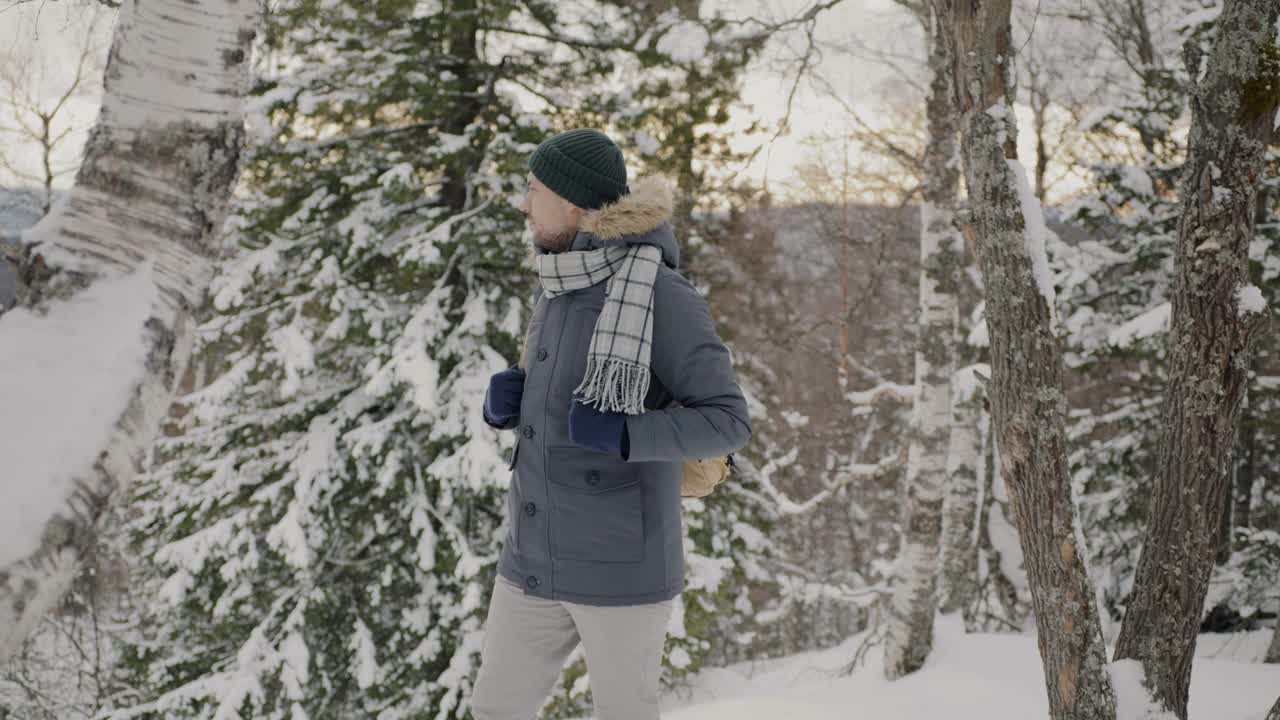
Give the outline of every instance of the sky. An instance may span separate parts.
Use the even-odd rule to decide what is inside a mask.
[[[96,115],[101,91],[101,66],[105,63],[112,27],[112,15],[92,3],[40,1],[13,5],[0,0],[0,64],[27,57],[37,65],[36,87],[47,103],[66,90],[81,46],[89,37],[95,45],[90,57],[98,64],[84,95],[69,101],[65,117],[70,129],[62,154],[63,165],[75,165]],[[888,66],[850,53],[849,47],[881,47],[899,54],[920,54],[920,30],[892,0],[848,0],[820,15],[813,34],[821,52],[812,71],[842,94],[842,100],[870,122],[883,121],[882,101],[903,86]],[[740,135],[731,143],[734,151],[749,151],[764,144],[756,158],[739,172],[785,196],[794,183],[798,167],[820,152],[829,163],[837,150],[821,144],[818,151],[806,145],[806,139],[825,133],[839,134],[850,126],[841,104],[825,96],[810,79],[798,85],[787,133],[773,140],[771,135]],[[732,117],[730,128],[738,133],[759,117],[775,125],[783,116],[785,100],[797,78],[793,60],[805,44],[804,32],[794,31],[776,39],[765,59],[752,66],[743,84],[743,104]],[[777,20],[802,14],[816,0],[705,0],[704,14],[718,10],[729,16]],[[30,172],[38,170],[36,153],[11,153],[11,161]],[[1021,157],[1034,157],[1029,132],[1019,132]],[[10,114],[0,100],[0,125],[12,122]],[[0,166],[0,183],[13,185],[15,178]],[[1019,128],[1027,128],[1030,117],[1019,107]],[[54,185],[68,188],[74,178],[69,172]]]
[[[0,72],[21,63],[29,63],[29,90],[38,97],[42,107],[51,107],[67,90],[72,83],[83,48],[88,48],[83,93],[69,98],[54,127],[54,134],[69,130],[54,157],[54,168],[74,168],[78,163],[88,132],[96,118],[102,89],[102,69],[105,65],[115,13],[95,3],[39,1],[13,5],[7,0],[0,0]],[[11,134],[0,132],[0,152],[24,172],[39,174],[38,154],[33,150],[27,152],[15,151]],[[14,127],[14,119],[9,103],[9,88],[4,78],[0,76],[0,127]],[[0,163],[0,184],[13,185],[17,181]],[[69,173],[54,185],[69,188],[75,177]]]
[[[867,122],[875,124],[889,121],[882,106],[886,98],[913,91],[905,89],[898,73],[870,57],[876,50],[899,56],[921,56],[917,68],[894,58],[899,70],[919,72],[918,82],[926,87],[922,29],[894,0],[848,0],[820,15],[813,35],[823,54],[812,71],[841,93],[841,101],[832,100],[812,82],[802,82],[797,90],[790,119],[791,131],[771,142],[743,172],[758,182],[784,186],[781,195],[786,196],[800,165],[815,158],[815,152],[821,152],[829,165],[836,166],[839,149],[821,144],[817,150],[805,144],[807,137],[842,134],[854,127],[841,104],[850,106]],[[806,43],[802,33],[794,32],[776,41],[769,60],[753,67],[744,86],[743,101],[754,107],[734,117],[735,130],[745,128],[755,116],[776,123],[786,110],[784,101],[795,82],[795,71],[777,68],[777,58],[794,57]],[[814,0],[720,0],[717,4],[731,17],[796,17],[815,4]],[[1031,113],[1025,106],[1016,105],[1019,153],[1025,164],[1036,155],[1030,131]],[[757,137],[743,138],[733,145],[735,150],[749,150],[763,141]]]

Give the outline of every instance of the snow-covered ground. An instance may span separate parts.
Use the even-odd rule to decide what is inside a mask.
[[[896,682],[884,681],[878,648],[868,653],[867,662],[849,676],[837,675],[864,639],[860,634],[833,648],[768,661],[746,662],[723,668],[706,668],[693,678],[691,690],[664,695],[660,709],[664,720],[1000,720],[1036,720],[1049,717],[1042,668],[1034,637],[1027,635],[966,634],[956,621],[944,618],[938,622],[935,649],[923,670]],[[1262,720],[1280,692],[1280,665],[1258,664],[1269,630],[1229,635],[1201,635],[1193,672],[1190,705],[1191,720]],[[1141,702],[1133,702],[1134,688],[1124,684],[1120,692],[1120,720],[1157,720],[1160,716],[1145,715]],[[1120,663],[1112,675],[1129,676],[1128,663]]]

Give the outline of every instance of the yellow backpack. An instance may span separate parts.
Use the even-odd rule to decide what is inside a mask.
[[[734,466],[731,452],[727,455],[684,461],[681,485],[681,496],[700,498],[709,494],[730,475],[729,468]],[[527,327],[518,367],[525,368],[525,352],[527,348],[529,325]]]

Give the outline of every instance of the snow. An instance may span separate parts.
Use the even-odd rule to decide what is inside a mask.
[[[796,429],[807,426],[809,422],[809,418],[803,414],[787,409],[782,412],[782,416],[785,421],[791,428]]]
[[[1117,720],[1176,720],[1176,716],[1171,712],[1165,711],[1153,703],[1149,694],[1142,686],[1142,682],[1144,674],[1140,662],[1136,660],[1119,660],[1111,663],[1108,667],[1117,701]]]
[[[1171,312],[1171,305],[1168,301],[1146,311],[1112,330],[1108,336],[1109,344],[1116,347],[1125,347],[1137,341],[1168,329]]]
[[[978,348],[989,347],[989,330],[984,317],[981,313],[982,303],[980,302],[969,332],[964,341],[971,346]]]
[[[651,134],[642,129],[634,132],[634,144],[639,153],[644,156],[651,156],[656,155],[661,148],[661,142]]]
[[[1007,138],[1007,133],[1009,110],[1003,99],[986,108],[986,114],[993,118],[997,123],[996,141],[998,146],[1003,146]]]
[[[1117,168],[1120,174],[1120,185],[1141,197],[1149,197],[1155,193],[1152,179],[1142,168],[1128,165],[1122,165]]]
[[[970,401],[983,386],[984,384],[979,375],[989,378],[992,372],[989,363],[976,363],[956,370],[952,377],[952,383],[953,403],[962,403]]]
[[[1080,132],[1087,132],[1091,130],[1109,116],[1117,112],[1116,108],[1105,104],[1096,107],[1086,113],[1076,124],[1074,129]]]
[[[1174,22],[1171,29],[1176,31],[1190,28],[1194,28],[1198,26],[1211,23],[1217,20],[1223,10],[1223,6],[1221,2],[1216,2],[1214,5],[1188,13],[1179,20]]]
[[[1252,284],[1246,284],[1237,288],[1235,294],[1238,315],[1243,316],[1250,313],[1256,313],[1261,314],[1265,312],[1267,304],[1262,295],[1260,288]]]
[[[0,457],[4,463],[5,502],[0,504],[0,568],[36,552],[47,520],[63,511],[78,479],[87,478],[144,376],[148,344],[143,329],[158,300],[150,263],[129,274],[106,275],[70,298],[53,303],[43,317],[27,308],[16,308],[0,317],[0,396],[5,406],[0,418]]]
[[[1050,232],[1045,224],[1043,210],[1028,181],[1025,170],[1017,159],[1005,159],[1014,178],[1024,217],[1024,240],[1037,285],[1048,306],[1051,329],[1057,325],[1056,298],[1046,248]]]
[[[357,619],[349,647],[352,653],[353,673],[359,688],[365,690],[373,686],[380,676],[372,634],[363,621]]]
[[[883,678],[880,649],[872,649],[865,663],[848,676],[839,673],[866,637],[858,633],[829,649],[717,667],[706,667],[690,677],[690,688],[662,694],[659,713],[670,720],[772,720],[778,716],[794,720],[845,720],[853,718],[908,720],[1023,720],[1049,717],[1043,669],[1033,634],[965,634],[958,618],[939,616],[935,622],[935,648],[921,670],[892,683]],[[1261,720],[1280,685],[1280,666],[1243,663],[1201,656],[1194,661],[1191,686],[1190,717],[1216,720]],[[1112,678],[1119,678],[1119,720],[1157,720],[1161,716],[1142,714],[1149,708],[1144,694],[1131,683],[1134,669],[1128,661],[1110,665]]]
[[[670,56],[673,61],[679,63],[695,62],[704,56],[710,39],[708,32],[701,24],[691,21],[683,21],[671,27],[658,41],[656,47],[657,52]]]

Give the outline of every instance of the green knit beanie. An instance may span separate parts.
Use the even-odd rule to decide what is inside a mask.
[[[596,209],[629,192],[626,168],[621,151],[610,138],[598,130],[587,128],[577,128],[563,132],[543,141],[530,156],[528,166],[537,179],[557,194],[581,208]]]

